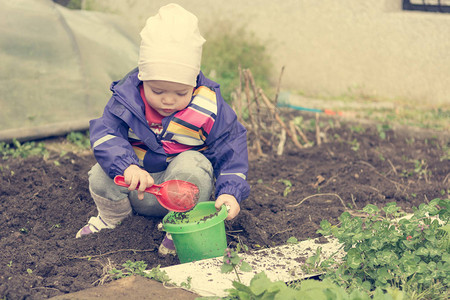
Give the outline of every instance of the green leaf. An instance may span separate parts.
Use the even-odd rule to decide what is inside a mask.
[[[281,290],[276,294],[275,295],[274,300],[300,300],[303,298],[300,298],[300,294],[297,290],[290,288],[284,288]]]
[[[442,257],[442,261],[449,263],[450,263],[450,253],[446,252],[447,253],[443,253]]]
[[[222,264],[221,269],[221,273],[228,273],[232,271],[233,271],[233,266],[229,264],[224,264],[226,263]]]
[[[238,291],[237,295],[238,299],[243,300],[253,300],[253,297],[249,293],[242,291]]]
[[[233,281],[232,285],[238,290],[244,291],[251,292],[250,288],[247,286],[237,281]]]
[[[280,182],[284,184],[285,186],[289,187],[293,186],[292,185],[291,181],[283,179],[279,179],[278,182]]]
[[[236,255],[232,255],[232,257],[230,259],[232,265],[238,265],[240,263],[241,259],[240,257]]]
[[[442,226],[439,228],[438,229],[443,231],[450,235],[450,223],[448,224],[447,224],[443,226]]]
[[[368,295],[361,291],[357,289],[354,289],[350,294],[348,298],[348,299],[357,300],[370,300],[370,297]],[[370,286],[369,287],[370,289]]]
[[[252,268],[250,264],[249,264],[245,261],[243,261],[240,267],[240,270],[244,272],[248,272],[252,271]]]
[[[373,298],[373,300],[393,300],[392,296],[389,295],[384,293],[382,288],[377,288],[374,293]]]
[[[327,220],[322,220],[320,223],[321,230],[319,230],[316,232],[325,236],[328,235],[330,235],[331,231],[331,223]]]
[[[276,297],[281,291],[290,289],[286,286],[286,283],[282,281],[278,281],[274,282],[270,282],[272,283],[266,288],[266,292],[264,295],[263,299],[275,299]]]
[[[346,261],[348,266],[353,269],[357,269],[361,267],[362,259],[360,254],[355,248],[351,248],[347,253],[347,261]]]
[[[383,211],[384,211],[388,214],[393,214],[397,212],[400,208],[397,206],[395,202],[391,202],[387,204],[386,205],[383,209]]]
[[[370,248],[374,250],[377,250],[382,248],[384,243],[382,242],[378,239],[374,239],[371,243]]]
[[[363,209],[363,211],[369,214],[375,214],[379,212],[379,208],[376,206],[372,204],[370,204],[366,205]]]
[[[268,278],[264,272],[261,272],[257,274],[251,279],[250,285],[250,289],[254,295],[258,296],[262,294],[267,290],[265,289],[273,283]]]
[[[371,288],[371,283],[368,281],[364,281],[361,286],[362,286],[363,289],[367,291],[371,290],[372,286]]]
[[[428,267],[426,263],[423,261],[421,261],[418,265],[417,263],[416,272],[417,273],[424,273],[426,272]]]
[[[383,250],[385,251],[377,252],[376,255],[377,259],[378,257],[379,264],[384,265],[394,261],[394,262],[397,261],[398,257],[397,256],[394,252],[387,250]]]
[[[291,187],[289,186],[285,188],[283,192],[283,197],[286,197],[291,191]]]
[[[301,282],[299,299],[314,300],[325,300],[329,299],[325,293],[323,292],[328,289],[333,290],[337,287],[329,281],[328,280],[324,281],[310,280],[305,280]],[[340,299],[338,298],[331,298],[334,299]]]
[[[415,251],[416,256],[417,255],[424,256],[428,256],[429,254],[429,250],[424,247],[421,247],[419,248]]]
[[[393,276],[389,274],[388,269],[386,267],[382,267],[377,270],[377,280],[383,283],[385,283],[389,280],[393,278]]]
[[[404,275],[409,276],[417,272],[418,267],[417,263],[413,260],[405,260],[402,265],[404,273]]]
[[[297,238],[293,237],[290,237],[287,241],[288,244],[297,244],[299,243]]]

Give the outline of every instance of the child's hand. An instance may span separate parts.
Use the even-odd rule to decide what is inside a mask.
[[[138,199],[143,200],[145,192],[144,192],[146,188],[151,186],[154,184],[154,180],[148,172],[136,165],[130,165],[124,172],[124,179],[127,184],[129,184],[128,188],[130,191],[135,190],[139,184],[138,191]]]
[[[222,194],[216,199],[215,204],[216,209],[220,209],[223,204],[224,204],[229,207],[228,213],[227,220],[230,220],[234,218],[239,214],[240,210],[240,206],[235,197],[231,195],[227,194]]]

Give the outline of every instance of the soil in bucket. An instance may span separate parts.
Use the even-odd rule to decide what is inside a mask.
[[[171,234],[174,242],[178,257],[181,263],[196,261],[204,259],[222,256],[227,245],[224,220],[227,216],[227,210],[224,205],[218,212],[213,201],[198,203],[192,210],[185,212],[171,212],[166,215],[163,220],[163,227],[165,231]]]

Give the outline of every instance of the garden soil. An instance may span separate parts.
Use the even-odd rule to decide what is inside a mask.
[[[282,155],[277,155],[275,150],[263,143],[264,157],[257,157],[253,149],[250,154],[250,168],[248,179],[252,190],[249,198],[242,202],[240,214],[233,221],[226,221],[227,239],[230,244],[243,243],[253,250],[285,244],[291,236],[301,240],[318,237],[317,231],[323,218],[334,224],[338,223],[338,217],[347,210],[353,213],[370,203],[381,207],[390,202],[396,202],[406,212],[411,212],[412,208],[435,198],[448,197],[450,164],[449,157],[449,138],[447,133],[407,129],[380,128],[373,124],[351,123],[338,117],[327,119],[321,116],[321,144],[299,149],[288,138]],[[91,153],[51,151],[48,157],[33,156],[25,159],[12,158],[0,161],[0,299],[43,299],[67,295],[97,286],[112,284],[111,268],[121,269],[126,261],[145,261],[148,269],[159,266],[164,267],[180,263],[176,257],[158,257],[157,249],[165,234],[156,228],[162,219],[134,215],[126,219],[115,229],[76,239],[75,234],[97,211],[89,194],[87,172],[96,161]],[[314,115],[292,111],[290,117],[303,116],[306,125],[309,118],[314,121]],[[305,127],[304,131],[310,141],[316,141],[317,131]],[[278,133],[274,131],[272,145],[278,146]],[[254,136],[249,135],[249,144],[252,150]],[[123,290],[134,290],[124,283]],[[67,143],[63,138],[55,143]]]

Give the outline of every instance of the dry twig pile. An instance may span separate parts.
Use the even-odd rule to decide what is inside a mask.
[[[314,145],[307,137],[300,125],[293,120],[284,120],[281,116],[279,109],[277,105],[279,90],[283,69],[281,71],[276,93],[274,100],[269,99],[262,89],[256,85],[251,70],[239,68],[240,78],[240,84],[233,96],[233,109],[236,111],[238,119],[248,130],[250,144],[248,149],[258,157],[263,157],[267,155],[263,150],[263,147],[279,155],[283,154],[287,136],[291,140],[296,147],[300,149]],[[319,113],[316,113],[316,125],[315,144],[320,145],[325,136],[321,131],[319,124]]]

